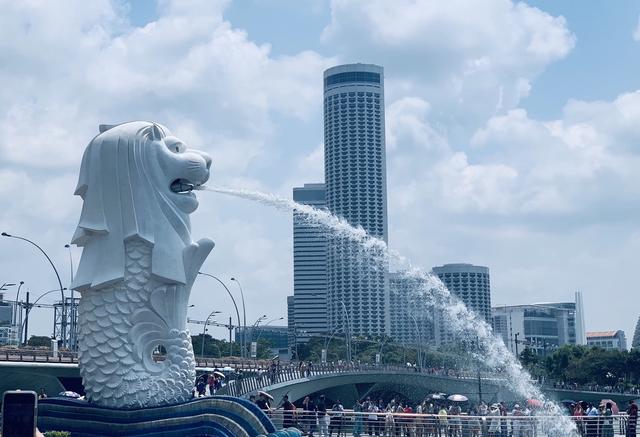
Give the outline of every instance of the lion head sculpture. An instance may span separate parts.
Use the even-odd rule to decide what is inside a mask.
[[[73,285],[75,290],[103,287],[123,279],[125,266],[125,240],[137,237],[152,245],[152,274],[160,279],[168,282],[185,284],[187,280],[181,249],[192,244],[189,215],[197,208],[198,202],[191,188],[205,183],[209,177],[211,159],[206,153],[189,149],[165,127],[154,123],[138,121],[112,126],[100,126],[100,132],[88,145],[83,156],[78,184],[75,193],[83,199],[82,213],[72,243],[83,247],[83,255]]]

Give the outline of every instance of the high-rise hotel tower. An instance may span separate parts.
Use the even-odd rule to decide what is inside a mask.
[[[382,67],[368,64],[349,64],[332,67],[324,72],[324,107],[325,137],[324,144],[326,199],[328,209],[355,226],[362,226],[369,234],[387,241],[386,159],[385,146],[384,84]],[[328,240],[327,263],[327,320],[329,330],[344,330],[352,335],[371,335],[389,333],[389,300],[386,265],[376,265],[361,257],[357,246],[343,239],[333,237]]]

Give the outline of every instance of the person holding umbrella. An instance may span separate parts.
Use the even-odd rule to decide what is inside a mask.
[[[267,393],[263,391],[259,391],[258,394],[258,398],[255,402],[258,407],[266,413],[268,414],[271,410],[271,406],[269,402],[273,400],[273,397]]]
[[[614,437],[613,419],[612,404],[611,402],[607,402],[602,415],[603,415],[602,437]]]

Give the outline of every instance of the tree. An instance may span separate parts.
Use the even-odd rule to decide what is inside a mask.
[[[32,335],[29,339],[27,343],[28,346],[39,347],[51,347],[51,338],[47,336],[38,336]]]

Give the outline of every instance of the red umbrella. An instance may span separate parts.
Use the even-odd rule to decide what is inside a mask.
[[[612,407],[611,406],[612,413],[616,415],[619,414],[619,408],[616,402],[610,399],[602,399],[600,402],[600,406],[604,406],[608,403],[611,403]]]
[[[539,400],[535,399],[530,399],[526,401],[527,405],[528,406],[532,408],[542,408],[543,404],[543,402]]]

